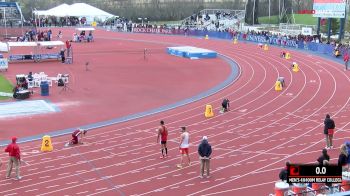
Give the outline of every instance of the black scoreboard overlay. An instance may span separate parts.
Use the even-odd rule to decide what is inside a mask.
[[[288,166],[288,183],[341,183],[342,181],[342,167],[337,165],[332,165],[322,166],[315,164],[292,164]]]

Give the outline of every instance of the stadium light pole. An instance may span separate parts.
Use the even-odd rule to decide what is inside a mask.
[[[253,7],[253,23],[252,23],[254,27],[255,23],[255,6],[256,0],[254,0]]]
[[[271,25],[271,0],[269,0],[269,25]]]

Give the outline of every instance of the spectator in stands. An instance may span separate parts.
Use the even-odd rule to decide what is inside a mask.
[[[327,152],[327,149],[323,149],[322,151],[322,155],[317,159],[317,163],[318,162],[321,167],[326,159],[327,162],[328,161],[330,161],[330,157]]]
[[[327,114],[325,119],[324,122],[324,131],[326,142],[326,147],[324,148],[328,149],[333,148],[333,136],[335,125],[334,120],[330,118],[330,116],[331,115]]]
[[[346,51],[343,58],[345,65],[345,70],[349,69],[348,68],[349,55],[350,54]]]
[[[286,161],[286,166],[280,171],[279,175],[279,179],[286,182],[287,181],[288,173],[288,168],[290,165],[291,164],[290,161]]]
[[[16,178],[18,180],[22,179],[21,178],[19,170],[21,158],[20,153],[20,149],[16,142],[18,138],[14,137],[12,139],[12,143],[8,145],[5,149],[5,152],[9,153],[9,160],[6,172],[6,179],[9,179],[14,165],[15,168]]]
[[[203,178],[204,172],[205,169],[206,171],[206,177],[209,178],[210,176],[210,162],[212,150],[211,146],[208,142],[208,140],[207,136],[203,136],[202,141],[199,146],[198,149],[198,153],[200,157],[199,156],[200,162],[200,178]]]
[[[340,147],[340,154],[338,160],[338,166],[342,166],[342,170],[345,171],[347,171],[348,167],[348,154],[347,149],[345,144],[342,144]]]

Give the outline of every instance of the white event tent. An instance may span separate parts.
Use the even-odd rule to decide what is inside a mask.
[[[41,10],[40,11],[36,10],[34,12],[35,15],[40,16],[46,16],[67,17],[72,16],[77,17],[86,17],[87,21],[88,22],[92,22],[96,18],[103,21],[109,18],[115,16],[102,10],[87,4],[83,3],[76,3],[71,5],[63,4],[45,11]]]

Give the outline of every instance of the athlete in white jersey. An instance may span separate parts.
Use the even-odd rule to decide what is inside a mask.
[[[179,147],[181,155],[181,160],[180,164],[177,165],[177,167],[182,168],[183,166],[183,157],[186,156],[187,156],[188,160],[188,165],[190,165],[189,148],[189,134],[185,127],[181,127],[181,132]]]

